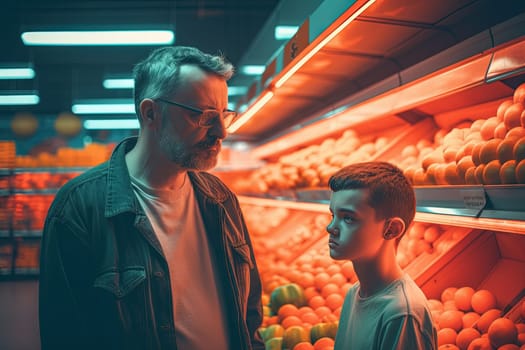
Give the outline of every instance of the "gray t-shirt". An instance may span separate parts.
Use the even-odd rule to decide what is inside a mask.
[[[417,285],[408,275],[404,274],[400,279],[394,281],[383,290],[365,298],[359,296],[360,284],[356,283],[347,293],[341,313],[334,350],[399,350],[416,349],[420,350],[437,349],[437,331],[433,324],[426,297]]]
[[[228,339],[226,326],[225,307],[221,301],[217,286],[216,274],[214,270],[205,229],[198,204],[195,199],[193,188],[187,174],[182,188],[175,191],[153,189],[146,186],[133,177],[131,178],[134,191],[141,205],[149,219],[160,243],[168,264],[172,294],[174,321],[178,349],[209,350],[211,345],[213,349],[228,350]]]

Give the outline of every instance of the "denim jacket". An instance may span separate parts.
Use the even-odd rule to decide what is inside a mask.
[[[134,194],[125,161],[125,155],[136,144],[136,138],[129,138],[118,144],[109,161],[91,169],[70,181],[59,190],[50,208],[44,227],[41,251],[39,291],[39,316],[42,350],[73,349],[127,349],[177,349],[171,291],[167,261],[150,223]],[[212,260],[218,267],[221,292],[227,313],[230,349],[265,349],[257,331],[262,319],[261,285],[248,232],[236,196],[214,175],[202,172],[188,172],[200,208],[212,251]]]

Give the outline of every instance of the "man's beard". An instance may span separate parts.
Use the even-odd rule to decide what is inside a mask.
[[[162,132],[160,140],[160,147],[167,157],[174,163],[187,170],[198,170],[196,171],[208,170],[216,166],[218,161],[218,157],[221,147],[221,141],[215,137],[208,138],[192,147],[194,151],[189,151],[184,144],[178,142],[165,132]],[[210,150],[211,147],[215,147],[217,150]]]

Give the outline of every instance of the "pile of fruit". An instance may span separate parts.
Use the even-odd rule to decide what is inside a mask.
[[[476,349],[493,350],[517,350],[525,348],[525,302],[521,300],[520,311],[520,316],[514,320],[504,317],[502,311],[498,306],[497,299],[489,290],[481,289],[477,291],[471,287],[467,286],[459,288],[453,287],[446,288],[441,294],[441,300],[430,299],[429,302],[434,321],[438,328],[438,344],[440,350],[449,349],[472,350]]]

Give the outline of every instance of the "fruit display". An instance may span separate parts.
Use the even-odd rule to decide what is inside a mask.
[[[32,231],[38,235],[43,228],[46,215],[54,196],[50,194],[41,195],[31,194],[16,194],[5,198],[4,197],[5,207],[0,208],[0,218],[11,219],[8,221],[0,220],[0,229],[12,229],[16,235],[20,234],[20,231]]]
[[[269,162],[263,167],[253,172],[248,178],[238,181],[234,188],[240,193],[263,193],[273,190],[281,190],[327,186],[329,177],[343,166],[349,164],[369,160],[388,145],[389,139],[385,137],[376,137],[371,140],[360,138],[354,130],[346,130],[339,138],[327,138],[320,144],[308,146],[279,158],[277,162]]]
[[[480,349],[518,349],[525,344],[525,313],[510,318],[505,315],[494,293],[485,289],[475,289],[469,286],[449,287],[444,289],[440,299],[429,299],[429,304],[434,321],[438,329],[438,344],[440,349],[451,349],[455,348],[463,350]],[[525,310],[525,304],[522,299],[516,307]]]

